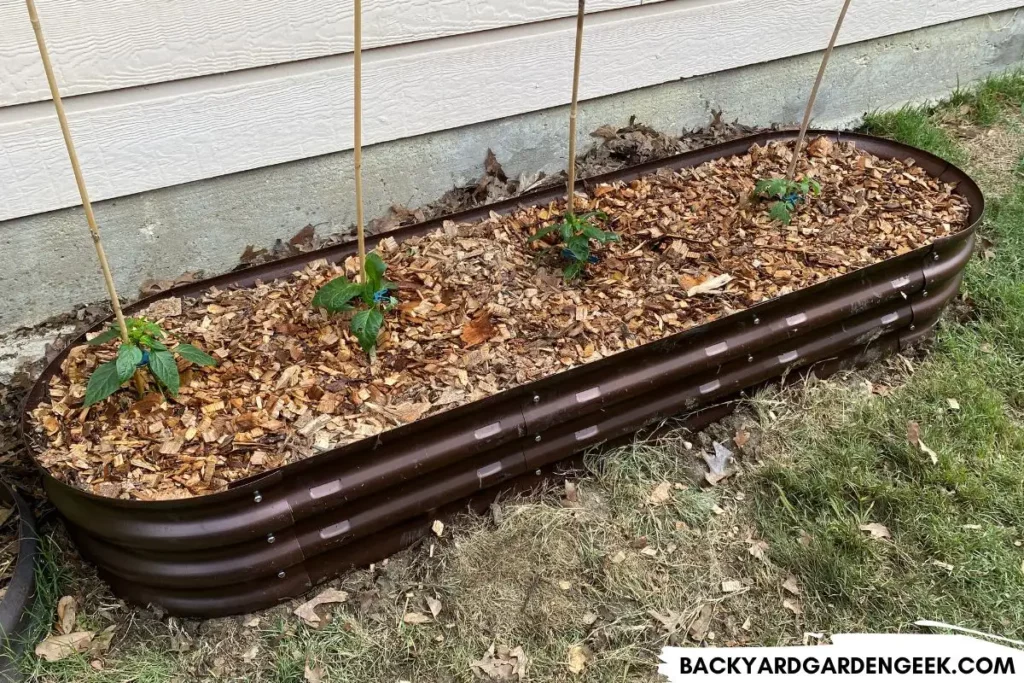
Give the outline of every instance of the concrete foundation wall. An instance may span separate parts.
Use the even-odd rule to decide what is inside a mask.
[[[209,276],[232,269],[246,245],[268,246],[312,223],[322,233],[346,230],[354,218],[351,153],[343,152],[168,188],[99,203],[95,207],[110,262],[123,298],[133,298],[144,279],[167,279],[200,268]],[[814,124],[825,128],[854,124],[864,112],[943,97],[956,87],[1024,63],[1024,12],[1014,10],[838,48],[818,101]],[[454,185],[462,185],[480,176],[486,149],[492,148],[509,176],[539,170],[554,173],[565,166],[567,111],[566,106],[491,122],[372,146],[364,151],[364,169],[367,217],[381,215],[392,203],[414,207],[437,198]],[[587,133],[604,124],[624,124],[632,115],[655,128],[671,133],[707,124],[712,109],[725,111],[725,118],[757,126],[798,121],[821,55],[807,55],[633,91],[580,104],[580,150],[593,142]],[[35,324],[78,305],[106,298],[81,209],[67,209],[0,223],[0,250],[8,265],[0,273],[5,302],[0,313],[0,333]]]

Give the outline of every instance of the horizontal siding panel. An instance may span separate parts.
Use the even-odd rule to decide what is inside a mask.
[[[351,148],[351,56],[338,56],[218,76],[76,98],[69,103],[69,115],[92,196],[100,200]],[[371,144],[566,104],[570,91],[573,20],[568,19],[371,51],[364,62],[364,141]],[[822,49],[837,14],[834,0],[736,0],[724,3],[668,3],[598,14],[588,22],[580,96],[585,99]],[[52,109],[47,102],[0,109],[0,220],[78,204],[77,195]],[[1022,0],[935,0],[925,3],[859,0],[851,9],[841,40],[849,43],[1018,6]],[[800,30],[793,30],[793,17],[800,17]]]
[[[346,53],[352,50],[352,0],[265,0],[242,2],[235,0],[39,0],[39,13],[64,96],[79,95]],[[364,48],[368,49],[560,18],[575,15],[577,0],[365,0],[364,5]],[[0,5],[0,107],[47,99],[49,95],[24,1],[12,0]],[[640,0],[590,0],[588,13],[640,5]]]

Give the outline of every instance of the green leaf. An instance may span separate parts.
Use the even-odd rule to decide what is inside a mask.
[[[387,268],[381,257],[376,252],[371,252],[366,256],[365,265],[366,282],[370,290],[371,299],[374,293],[382,288],[383,275]]]
[[[117,361],[110,361],[99,366],[91,376],[88,383],[84,400],[84,406],[88,407],[108,397],[118,390],[123,383],[119,376],[117,365]]]
[[[575,220],[573,219],[568,219],[556,226],[559,230],[563,243],[567,243],[575,235],[577,230]]]
[[[755,187],[755,194],[765,197],[783,198],[786,195],[791,183],[783,178],[776,178],[772,179],[765,179],[758,181]]]
[[[157,379],[168,391],[173,396],[177,396],[179,389],[180,379],[175,360],[173,356],[170,352],[161,350],[155,350],[150,352],[148,368]]]
[[[144,335],[156,338],[161,338],[167,335],[159,325],[143,318],[128,318],[125,325],[128,327],[130,336],[139,336]]]
[[[619,237],[616,233],[602,230],[592,225],[587,224],[583,228],[582,234],[588,238],[603,244],[606,243],[618,241]]]
[[[574,236],[566,242],[566,248],[574,255],[577,260],[585,265],[588,261],[590,256],[590,250],[588,237],[583,236]]]
[[[101,345],[118,337],[119,335],[119,329],[115,326],[112,327],[87,342],[90,345],[96,346]]]
[[[217,366],[216,359],[202,351],[193,345],[186,343],[180,343],[175,347],[174,352],[185,360],[200,366]]]
[[[786,206],[785,202],[780,201],[773,204],[769,211],[769,216],[773,219],[787,225],[791,224],[792,218],[789,208]]]
[[[375,347],[378,335],[383,322],[383,313],[375,307],[360,311],[354,315],[351,321],[351,330],[359,342],[362,349],[368,353]]]
[[[820,183],[814,179],[810,179],[809,182],[812,192],[816,195],[820,194],[822,187]]]
[[[347,311],[352,309],[350,302],[354,298],[362,294],[364,287],[360,284],[349,281],[347,277],[341,276],[332,280],[319,289],[312,300],[312,307],[317,308],[323,308],[331,312]]]
[[[554,224],[542,228],[528,238],[527,242],[533,242],[547,236],[559,228],[559,225]]]
[[[602,211],[591,211],[580,215],[578,218],[581,222],[585,222],[595,217],[603,221],[608,219],[608,215]]]
[[[575,261],[565,267],[563,272],[564,280],[568,282],[577,278],[584,272],[587,263],[580,261]]]
[[[115,362],[120,382],[123,383],[132,377],[137,365],[142,361],[143,353],[139,347],[130,343],[124,343],[119,347],[117,357]]]

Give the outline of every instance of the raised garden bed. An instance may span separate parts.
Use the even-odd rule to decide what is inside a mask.
[[[19,680],[12,660],[24,647],[22,639],[30,620],[30,607],[35,596],[35,574],[38,551],[38,538],[32,511],[27,502],[7,482],[0,482],[0,514],[4,519],[0,526],[0,680]]]
[[[748,153],[752,146],[792,140],[792,133],[770,133],[591,179],[590,194],[624,238],[595,268],[584,295],[550,277],[544,288],[562,298],[553,305],[524,274],[556,266],[542,250],[527,260],[523,245],[559,192],[551,190],[387,234],[391,277],[410,278],[428,258],[484,262],[447,275],[444,288],[424,279],[400,281],[407,319],[390,327],[371,375],[365,360],[333,351],[328,363],[305,360],[318,343],[339,350],[336,328],[307,306],[315,288],[337,271],[315,262],[340,263],[353,252],[351,245],[327,249],[172,290],[158,299],[204,297],[199,304],[184,303],[182,330],[192,333],[213,327],[236,343],[218,370],[203,370],[180,400],[214,419],[179,424],[180,410],[143,440],[116,408],[96,417],[102,429],[75,426],[77,411],[52,408],[96,361],[73,346],[52,362],[30,394],[23,425],[31,446],[60,479],[46,471],[46,488],[82,549],[126,598],[159,603],[172,612],[204,616],[251,610],[295,594],[351,565],[371,562],[418,537],[438,511],[524,477],[586,448],[681,412],[689,412],[791,371],[840,357],[901,348],[926,333],[953,295],[973,247],[973,227],[984,209],[981,193],[967,175],[925,152],[870,137],[831,133],[819,145],[850,142],[883,160],[916,160],[875,172],[868,157],[837,144],[812,162],[832,201],[797,215],[791,231],[758,218],[757,207],[735,207],[735,197],[749,195],[752,173],[781,165],[770,150]],[[216,426],[218,410],[241,416],[266,407],[260,382],[290,398],[274,417]],[[267,337],[288,340],[271,352],[248,341],[247,315]],[[840,218],[867,213],[876,234],[865,236],[857,220],[825,220],[837,209]],[[712,183],[705,173],[670,174],[722,158]],[[900,208],[900,197],[914,219],[891,225],[885,212]],[[88,460],[97,454],[122,460],[105,473]],[[926,176],[955,185],[956,200],[940,201],[944,192]],[[459,313],[435,326],[430,317],[454,303]],[[724,274],[732,276],[710,295],[701,287]],[[853,173],[864,179],[860,187],[840,187]],[[165,473],[159,461],[189,464]],[[361,377],[347,371],[346,363],[363,366]],[[141,312],[157,299],[131,307]],[[338,411],[341,401],[359,409]],[[188,440],[174,432],[194,429]]]

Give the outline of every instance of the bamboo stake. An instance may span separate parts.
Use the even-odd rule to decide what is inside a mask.
[[[362,33],[361,0],[354,0],[354,163],[357,235],[359,266],[359,282],[365,282],[365,257],[366,259],[362,184],[361,120],[362,116],[361,87],[362,61],[361,51]]]
[[[815,82],[812,88],[805,112],[799,135],[787,175],[787,180],[794,180],[799,158],[810,122],[813,108],[829,61],[837,41],[843,23],[852,0],[845,0],[833,33],[820,65]]]
[[[46,44],[34,0],[25,0],[51,94],[80,196],[90,232],[118,328],[123,342],[129,341],[127,328],[104,249],[73,141]],[[134,375],[136,387],[141,398],[145,392],[145,384],[140,372],[136,371]]]
[[[579,0],[576,25],[574,63],[569,127],[568,176],[567,194],[568,204],[568,212],[573,213],[575,209],[576,153],[578,94],[581,64],[581,56],[585,11],[585,0]]]

